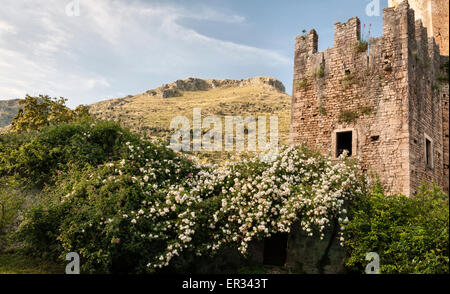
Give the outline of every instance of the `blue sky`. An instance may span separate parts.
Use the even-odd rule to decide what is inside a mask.
[[[32,95],[45,94],[68,97],[70,107],[82,104],[144,92],[175,80],[189,77],[242,79],[257,76],[270,76],[280,79],[285,85],[290,95],[292,87],[293,52],[295,38],[303,30],[316,29],[319,35],[319,51],[333,46],[334,22],[343,22],[354,16],[359,16],[363,24],[372,24],[372,37],[381,35],[383,17],[366,15],[366,6],[373,0],[188,0],[138,0],[134,1],[118,0],[79,0],[79,16],[69,16],[66,12],[67,5],[78,0],[3,0],[0,12],[0,99],[21,98],[27,93]],[[387,0],[379,0],[381,9],[387,6]]]

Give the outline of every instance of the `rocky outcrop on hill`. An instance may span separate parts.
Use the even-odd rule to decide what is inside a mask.
[[[165,99],[166,98],[181,97],[183,91],[206,91],[213,88],[224,87],[239,87],[251,85],[265,85],[275,89],[281,93],[285,93],[285,88],[281,81],[274,78],[266,77],[257,77],[253,78],[238,80],[224,79],[226,80],[206,79],[190,78],[163,85],[162,87],[152,90],[147,91],[146,94],[150,96],[158,96]]]

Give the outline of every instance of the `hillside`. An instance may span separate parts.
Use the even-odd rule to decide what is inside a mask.
[[[18,103],[21,99],[14,99],[12,100],[0,100],[0,130],[5,127],[9,125],[17,114],[20,107]]]
[[[207,80],[191,78],[174,82],[141,94],[99,102],[90,106],[90,113],[99,118],[117,121],[137,132],[146,134],[152,137],[167,137],[174,131],[170,129],[170,121],[177,116],[186,116],[192,122],[193,108],[201,108],[203,118],[209,115],[219,116],[224,121],[224,116],[239,116],[246,117],[269,116],[274,115],[279,117],[279,137],[280,143],[287,143],[289,139],[290,113],[291,97],[285,93],[285,89],[282,83],[274,78],[262,77],[257,77],[243,80]]]

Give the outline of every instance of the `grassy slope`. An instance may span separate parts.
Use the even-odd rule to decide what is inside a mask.
[[[167,137],[174,132],[170,130],[170,121],[177,116],[185,116],[190,119],[192,127],[193,108],[201,108],[203,118],[209,115],[215,115],[221,118],[224,123],[224,116],[240,116],[244,118],[248,116],[267,116],[267,126],[269,122],[269,116],[278,116],[279,132],[280,143],[288,143],[290,127],[290,109],[291,99],[289,95],[280,92],[268,85],[258,84],[239,87],[223,87],[211,89],[207,91],[184,91],[182,97],[177,97],[164,99],[159,97],[152,97],[145,94],[140,94],[133,97],[104,101],[91,106],[91,113],[100,118],[120,121],[125,126],[130,128],[134,131],[154,137]]]
[[[8,254],[0,254],[0,274],[64,274],[65,270],[65,266],[57,264],[40,259],[33,259],[28,256],[24,256],[19,254],[10,253]]]

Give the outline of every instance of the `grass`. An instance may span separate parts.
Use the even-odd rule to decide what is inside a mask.
[[[296,84],[298,89],[306,90],[307,88],[307,80],[305,79],[302,80],[297,82],[297,84]]]
[[[325,68],[322,64],[319,68],[317,68],[313,75],[316,79],[321,78],[323,78],[325,75]]]
[[[340,80],[340,82],[343,86],[344,90],[346,90],[352,86],[352,85],[356,83],[355,77],[352,73],[348,72],[346,72],[345,77]]]
[[[319,113],[324,116],[327,114],[326,108],[325,108],[323,104],[320,104],[318,107]]]
[[[441,83],[449,83],[449,77],[447,76],[439,75],[438,74],[436,79]]]
[[[65,266],[46,261],[38,258],[33,258],[16,253],[7,253],[3,254],[0,254],[0,274],[65,274]]]
[[[374,110],[374,108],[370,106],[365,105],[363,106],[359,106],[360,113],[363,115],[369,116],[369,115],[373,114]]]
[[[441,85],[437,84],[439,83],[434,83],[432,86],[432,90],[438,94],[440,93],[441,89]]]

